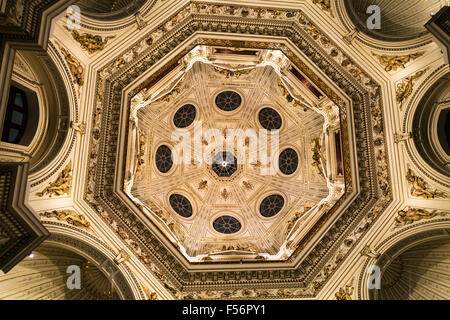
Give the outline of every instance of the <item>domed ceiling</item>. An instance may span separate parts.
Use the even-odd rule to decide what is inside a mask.
[[[445,50],[422,26],[447,0],[364,1],[324,0],[247,2],[158,0],[68,1],[80,7],[81,16],[54,4],[58,0],[33,0],[23,7],[22,1],[7,0],[0,18],[4,31],[13,25],[17,32],[4,34],[2,51],[13,65],[3,66],[2,90],[14,82],[36,92],[39,104],[39,123],[31,146],[24,149],[2,141],[2,188],[12,195],[4,205],[12,219],[0,223],[0,250],[13,253],[1,262],[5,272],[39,244],[32,239],[23,245],[30,250],[10,250],[9,242],[24,239],[18,227],[10,232],[20,213],[36,218],[50,234],[45,245],[0,279],[0,295],[9,298],[112,298],[141,299],[345,299],[447,297],[447,242],[425,242],[449,237],[449,180],[444,171],[448,156],[448,133],[443,126],[448,122],[448,63]],[[87,292],[68,292],[61,281],[66,275],[63,266],[72,262],[84,268]],[[367,30],[367,6],[376,5],[381,9],[381,30]],[[438,38],[448,6],[426,25]],[[382,289],[373,290],[369,270],[382,272]],[[60,101],[65,108],[62,113],[47,108]],[[56,153],[45,147],[48,139],[60,147]],[[2,105],[19,106],[3,94]],[[43,49],[45,53],[49,68],[40,68]],[[67,135],[53,137],[50,128]],[[49,87],[44,79],[60,79]],[[39,242],[47,234],[38,229]],[[108,291],[111,282],[118,291]]]
[[[424,26],[429,19],[431,14],[438,12],[441,7],[446,4],[443,0],[415,0],[401,1],[379,0],[344,0],[347,13],[360,31],[379,40],[390,41],[402,41],[417,38],[428,33]],[[367,9],[370,5],[375,5],[379,6],[381,15],[381,29],[376,29],[368,30],[366,22],[371,14],[366,13]]]
[[[96,92],[92,120],[84,199],[97,215],[114,230],[134,254],[165,286],[176,298],[196,298],[214,291],[214,298],[240,296],[253,283],[249,296],[289,297],[312,297],[391,201],[391,192],[379,85],[311,21],[303,11],[275,9],[259,10],[253,7],[188,3],[162,23],[152,28],[112,59],[104,61],[95,74]],[[245,134],[237,136],[235,145],[214,147],[218,141],[228,140],[239,129]],[[218,34],[232,37],[243,35],[247,40],[223,39]],[[200,122],[202,135],[195,135]],[[266,151],[260,144],[268,141]]]
[[[326,170],[328,154],[334,151],[326,131],[330,126],[339,131],[339,114],[337,106],[326,112],[306,105],[292,79],[281,74],[280,69],[289,64],[288,58],[278,50],[253,50],[254,63],[238,65],[229,55],[217,55],[223,48],[198,46],[183,58],[183,64],[187,66],[174,88],[166,77],[149,89],[145,89],[138,94],[130,114],[136,114],[129,127],[128,136],[136,139],[128,144],[127,172],[131,175],[125,182],[126,190],[151,220],[177,244],[190,261],[245,259],[286,259],[294,251],[293,247],[301,238],[294,232],[288,222],[297,217],[296,233],[303,233],[325,213],[324,202],[331,208],[344,191],[344,183],[331,183]],[[294,97],[286,98],[290,91]],[[227,48],[238,53],[237,48]],[[295,100],[294,106],[288,100]],[[220,63],[212,63],[220,58]]]

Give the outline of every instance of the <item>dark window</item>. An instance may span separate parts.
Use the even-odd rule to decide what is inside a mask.
[[[442,111],[438,118],[438,127],[437,129],[438,133],[438,138],[441,145],[447,155],[450,155],[450,109],[447,109]]]
[[[297,170],[298,166],[298,156],[296,151],[290,148],[288,148],[281,152],[279,158],[279,167],[282,173],[286,175],[290,175],[294,173]]]
[[[169,201],[172,208],[175,212],[181,216],[186,218],[192,216],[192,212],[193,212],[191,204],[187,198],[179,194],[173,194],[169,197]]]
[[[11,86],[9,96],[5,118],[3,131],[1,140],[5,142],[11,143],[18,144],[25,132],[27,124],[28,116],[28,106],[26,94],[24,91],[15,86]]]
[[[194,106],[191,104],[186,104],[177,110],[174,116],[174,117],[173,121],[175,126],[179,128],[185,128],[192,124],[194,122],[196,114],[196,110]]]
[[[338,175],[342,175],[344,174],[343,167],[342,155],[341,146],[341,139],[340,132],[338,131],[336,132],[335,133],[335,141],[336,155],[337,169],[337,173]]]
[[[258,116],[261,126],[267,130],[273,130],[280,129],[282,124],[282,120],[281,117],[278,112],[271,108],[267,107],[262,109],[261,109]]]
[[[272,217],[276,215],[276,214],[280,212],[284,205],[284,198],[280,195],[275,194],[267,197],[261,202],[259,210],[260,210],[260,214],[264,217]]]
[[[170,148],[166,145],[162,145],[157,149],[155,158],[156,166],[159,171],[163,173],[167,173],[171,168],[173,164],[172,152]]]
[[[215,102],[218,108],[224,111],[232,111],[236,109],[241,105],[242,101],[242,100],[241,96],[237,93],[233,91],[226,91],[222,92],[216,97]]]
[[[231,216],[225,215],[218,218],[213,222],[213,226],[216,231],[225,234],[232,234],[238,232],[241,228],[241,223],[235,218]]]
[[[293,66],[290,70],[300,81],[303,84],[319,99],[323,98],[323,94],[307,79],[295,68]]]

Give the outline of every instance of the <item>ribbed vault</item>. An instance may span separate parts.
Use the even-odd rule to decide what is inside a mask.
[[[450,299],[450,237],[445,240],[441,239],[424,243],[413,247],[405,251],[395,258],[383,273],[379,298],[382,300],[446,300]]]
[[[0,300],[72,300],[118,300],[119,296],[111,289],[111,284],[104,274],[91,262],[83,257],[66,249],[56,247],[50,244],[44,243],[33,253],[34,257],[25,259],[12,269],[8,274],[0,276]],[[80,266],[81,272],[81,289],[68,290],[67,283],[68,278],[71,274],[66,272],[68,267],[72,265]]]
[[[442,0],[430,0],[426,1],[422,0],[395,1],[385,0],[349,0],[345,2],[346,11],[350,18],[355,24],[360,31],[370,36],[380,40],[389,41],[400,41],[413,39],[425,35],[427,32],[423,26],[430,18],[430,13],[436,13],[442,7]],[[376,5],[380,7],[381,11],[381,30],[369,30],[366,25],[366,21],[371,14],[366,13],[367,8],[372,5]]]
[[[114,20],[123,18],[136,13],[142,6],[146,1],[144,0],[99,0],[95,1],[87,0],[80,0],[75,3],[80,7],[82,14],[91,17],[102,20]]]

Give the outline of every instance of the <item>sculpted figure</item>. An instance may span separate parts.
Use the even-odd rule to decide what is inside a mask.
[[[45,194],[49,194],[50,196],[55,195],[59,196],[64,194],[68,194],[69,193],[72,177],[70,173],[71,171],[71,162],[69,162],[69,163],[63,171],[59,174],[58,178],[41,192],[36,193],[37,196],[41,197],[45,195]]]
[[[433,210],[432,212],[422,209],[421,209],[410,208],[406,210],[402,210],[398,211],[398,217],[395,218],[395,224],[398,228],[398,226],[403,226],[407,224],[409,224],[425,219],[430,219],[438,215],[437,211]]]
[[[431,191],[430,192],[427,181],[426,183],[423,178],[417,176],[412,169],[408,166],[408,169],[406,177],[409,184],[411,184],[411,188],[410,191],[412,196],[421,197],[421,198],[430,199],[437,197],[441,197],[445,196],[444,193],[438,191],[438,190]]]
[[[73,56],[64,48],[60,47],[61,51],[63,54],[70,70],[70,71],[74,78],[74,82],[80,86],[84,85],[84,69],[79,61]]]

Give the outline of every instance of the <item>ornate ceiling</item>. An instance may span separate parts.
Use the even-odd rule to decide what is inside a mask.
[[[54,19],[46,56],[62,79],[58,83],[66,93],[68,107],[59,119],[71,127],[51,127],[66,138],[59,151],[47,156],[29,176],[29,202],[53,237],[53,243],[89,251],[94,248],[117,268],[124,297],[140,299],[233,299],[264,298],[365,299],[396,296],[393,284],[411,256],[420,259],[420,236],[443,239],[450,223],[448,213],[450,180],[443,170],[435,170],[421,154],[413,135],[420,102],[425,100],[430,111],[436,103],[446,110],[445,80],[450,70],[438,47],[420,25],[409,23],[394,42],[367,33],[359,34],[361,15],[352,20],[349,10],[362,11],[360,2],[351,8],[342,1],[268,1],[264,2],[184,1],[161,1],[133,2],[137,9],[131,15],[105,19],[96,16],[125,8],[125,1],[82,15],[87,2],[79,2],[82,12],[80,29],[68,29],[66,16]],[[18,52],[11,79],[23,85],[40,81],[42,68],[32,67],[37,58]],[[379,265],[386,274],[382,279],[393,288],[375,293],[366,288],[372,265]],[[52,122],[49,109],[42,109],[39,131],[45,133],[45,121]],[[439,0],[413,8],[440,9]],[[42,101],[53,94],[41,88],[35,90]],[[2,145],[12,156],[25,151]],[[389,36],[396,26],[390,23],[384,36]],[[439,146],[437,131],[429,140]],[[42,154],[31,148],[29,158]],[[437,119],[439,113],[433,109],[430,118]],[[434,101],[424,98],[432,91]],[[403,253],[404,246],[417,248]],[[45,142],[35,141],[35,150]]]
[[[281,74],[293,67],[288,60],[279,50],[252,50],[198,46],[181,59],[185,68],[176,71],[181,74],[177,79],[171,80],[174,70],[151,87],[145,88],[132,100],[128,139],[126,172],[130,175],[124,182],[125,190],[143,212],[158,225],[190,261],[215,261],[251,259],[286,260],[294,250],[301,237],[294,233],[307,233],[307,225],[312,225],[339,199],[344,189],[343,179],[331,183],[327,171],[327,154],[337,154],[327,130],[339,131],[339,112],[337,107],[319,109],[313,107],[298,93],[308,88],[293,89],[295,77]],[[221,216],[232,216],[235,226],[224,231],[217,226],[223,224]],[[334,161],[328,165],[330,169],[338,165]],[[280,130],[270,133],[265,130]],[[249,53],[253,61],[248,60]]]
[[[213,291],[219,296],[247,288],[249,280],[255,288],[252,295],[260,295],[270,283],[274,284],[283,279],[283,288],[290,287],[289,295],[300,296],[312,296],[328,277],[321,268],[329,269],[325,258],[332,248],[329,244],[343,241],[347,244],[355,243],[377,216],[390,202],[390,190],[383,130],[381,105],[378,85],[354,63],[336,46],[300,11],[273,10],[262,12],[253,8],[210,5],[194,3],[186,6],[166,23],[137,43],[115,61],[105,66],[99,73],[98,93],[102,91],[94,116],[91,156],[88,188],[85,199],[110,222],[124,240],[134,247],[141,260],[158,270],[171,270],[162,277],[178,297],[191,296],[196,292]],[[292,61],[294,67],[311,79],[312,84],[326,94],[340,110],[343,157],[343,173],[347,180],[346,195],[334,204],[325,205],[326,213],[320,217],[309,233],[304,228],[301,241],[294,241],[291,256],[283,262],[285,270],[280,270],[280,262],[249,261],[249,266],[238,264],[238,268],[246,271],[233,270],[217,273],[217,266],[193,264],[188,260],[181,258],[175,250],[178,245],[169,244],[155,232],[145,232],[149,227],[139,205],[124,206],[127,200],[115,186],[122,185],[123,174],[115,169],[127,153],[120,119],[127,119],[126,109],[120,106],[126,86],[139,79],[139,75],[163,58],[164,46],[182,44],[189,36],[191,40],[182,45],[188,53],[200,43],[210,46],[230,46],[244,49],[267,48],[277,48]],[[195,31],[214,33],[217,28],[205,21],[215,16],[222,17],[220,31],[246,34],[251,27],[255,35],[250,42],[224,41],[204,36],[195,36]],[[271,20],[271,28],[264,27],[264,19],[246,26],[247,20],[236,24],[242,15],[249,17],[265,17]],[[292,42],[270,43],[258,41],[258,37],[281,34]],[[161,76],[156,73],[142,85],[136,82],[132,91],[138,93],[150,83],[157,87],[154,77]],[[333,253],[336,266],[352,245],[346,245]],[[173,92],[180,94],[186,85],[195,83],[195,79],[183,81]],[[353,146],[359,160],[357,169],[350,165]],[[252,265],[267,264],[265,273],[250,271]],[[177,66],[185,54],[181,52],[169,61]],[[334,216],[334,228],[325,231],[325,223]],[[206,250],[197,252],[189,247],[186,255],[205,254]],[[329,86],[333,83],[340,85],[339,94],[334,93]],[[353,112],[355,125],[348,125],[348,112]],[[146,180],[135,194],[137,196],[147,189]],[[264,244],[258,243],[257,251],[268,251]],[[146,123],[151,121],[138,112],[136,116]],[[320,59],[320,53],[328,54],[331,60]],[[209,93],[203,93],[203,97],[213,96],[218,87]],[[143,127],[142,134],[151,134],[150,128]],[[319,80],[315,74],[322,72],[326,77]],[[286,20],[293,22],[295,27],[286,27]],[[363,143],[372,139],[377,141],[376,145]],[[207,221],[214,219],[214,212],[210,212]],[[309,258],[305,253],[307,245],[311,251]],[[269,295],[279,296],[280,288]],[[287,91],[284,96],[294,104],[296,99],[289,99]],[[191,189],[199,182],[192,179]],[[296,55],[299,49],[304,51],[305,55]],[[172,32],[157,33],[162,28]],[[286,221],[300,211],[295,210]],[[359,174],[359,182],[352,178]],[[176,181],[176,187],[180,188],[180,180]],[[185,19],[192,13],[194,19]],[[320,45],[315,46],[314,36]],[[128,94],[131,100],[136,93]],[[193,104],[200,103],[191,97]],[[224,288],[222,282],[229,278]],[[242,92],[244,101],[247,96]],[[244,227],[249,222],[243,221]]]

